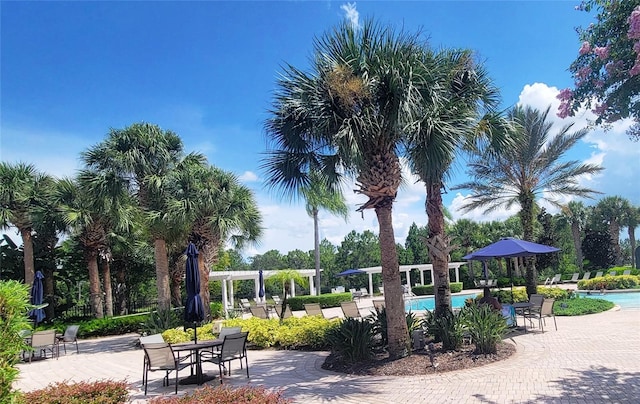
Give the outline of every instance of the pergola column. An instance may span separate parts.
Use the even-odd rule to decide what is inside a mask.
[[[295,284],[293,279],[290,279],[290,287],[291,297],[295,297]]]
[[[254,293],[255,299],[256,301],[260,301],[259,294],[259,279],[257,278],[255,279],[254,280]]]
[[[370,272],[368,272],[368,276],[369,290],[369,296],[373,296],[374,291],[373,290],[373,286],[372,273]]]
[[[234,291],[233,280],[231,279],[227,282],[229,282],[229,288],[228,286],[229,294],[229,298],[230,308],[233,309],[235,305],[234,295]]]
[[[221,284],[222,288],[222,297],[223,311],[225,315],[225,318],[228,314],[228,309],[227,292],[227,288],[226,279],[223,279]]]
[[[316,290],[315,289],[314,281],[314,277],[315,276],[311,275],[309,277],[309,289],[310,295],[319,295],[318,291]]]
[[[424,285],[424,274],[423,269],[419,269],[420,279],[421,286],[422,285]]]

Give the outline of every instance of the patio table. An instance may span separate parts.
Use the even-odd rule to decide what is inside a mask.
[[[526,321],[526,312],[529,311],[533,304],[529,302],[519,302],[511,304],[516,313],[516,327],[517,325],[517,315],[518,313],[523,316],[523,321],[525,333],[527,332]]]
[[[188,377],[179,381],[180,385],[195,384],[201,385],[206,382],[215,379],[215,377],[204,374],[202,370],[202,365],[200,357],[200,351],[204,349],[208,349],[223,345],[224,339],[216,339],[210,340],[198,341],[197,343],[193,342],[170,344],[174,352],[181,352],[190,351],[192,355],[195,355],[195,362],[192,358],[191,362],[196,368],[196,374]]]

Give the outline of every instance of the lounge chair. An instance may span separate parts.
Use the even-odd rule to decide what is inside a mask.
[[[379,289],[380,294],[384,295],[384,288],[385,287],[381,286],[377,289]]]
[[[304,307],[307,315],[312,316],[319,315],[323,317],[324,317],[321,307],[319,303],[306,303],[308,304],[304,304]]]
[[[362,316],[357,306],[356,302],[352,301],[348,302],[341,302],[341,307],[344,314],[345,318],[362,318]]]
[[[236,360],[240,361],[241,370],[243,367],[242,359],[244,358],[245,362],[247,378],[249,378],[249,370],[246,346],[248,332],[241,332],[224,336],[224,341],[220,349],[220,351],[212,356],[208,356],[208,352],[200,357],[203,362],[210,362],[218,364],[220,379],[220,383],[223,384],[223,366],[226,370],[225,373],[231,376],[231,361]],[[229,366],[224,366],[226,362]]]
[[[163,342],[161,343],[150,343],[143,345],[143,348],[145,353],[143,373],[144,394],[147,395],[148,376],[148,372],[160,371],[164,371],[165,375],[163,379],[163,386],[169,385],[169,375],[172,371],[176,371],[175,392],[177,395],[178,385],[178,372],[183,369],[191,365],[191,363],[185,362],[181,362],[180,359],[174,352],[169,344]]]
[[[624,270],[623,273],[623,275],[631,275],[631,270]]]
[[[56,340],[56,332],[54,328],[50,330],[38,331],[34,332],[31,336],[31,347],[34,351],[30,353],[29,358],[29,362],[31,362],[34,355],[37,352],[42,359],[42,357],[47,358],[47,352],[51,352],[52,357],[58,358],[59,354],[59,347]]]
[[[551,281],[551,278],[547,277],[546,280],[545,280],[543,285],[546,286],[548,286]]]
[[[561,274],[556,274],[551,280],[549,284],[549,286],[556,284],[555,285],[557,286],[561,279]]]
[[[59,348],[59,344],[62,342],[64,351],[66,355],[66,342],[74,343],[76,347],[76,352],[79,353],[78,345],[77,340],[77,334],[79,329],[79,325],[71,325],[66,327],[64,334],[56,336],[58,344],[58,350]]]
[[[282,303],[282,302],[279,296],[275,295],[273,296],[272,297],[272,298],[274,302],[275,305],[281,305]]]
[[[385,300],[383,299],[373,299],[372,302],[374,306],[375,309],[380,310],[384,309],[385,307]]]
[[[611,270],[609,273],[610,276],[617,276],[617,271],[615,270]]]
[[[263,319],[269,319],[269,316],[266,308],[262,305],[258,306],[251,306],[250,309],[251,314],[255,317]]]
[[[365,297],[369,295],[369,294],[366,288],[362,287],[360,289],[361,297]]]
[[[564,280],[563,283],[577,283],[579,279],[579,273],[573,273],[572,278],[568,280]]]
[[[590,272],[585,272],[581,280],[588,280],[590,277]]]
[[[595,276],[596,278],[598,277],[602,277],[603,275],[603,271],[597,271]]]
[[[278,316],[279,317],[283,314],[283,316],[282,318],[284,319],[292,317],[293,315],[289,305],[285,306],[284,315],[282,311],[282,303],[276,305],[275,309]]]
[[[244,298],[241,298],[240,301],[240,306],[244,313],[245,312],[249,312],[250,310],[251,304],[248,299]]]

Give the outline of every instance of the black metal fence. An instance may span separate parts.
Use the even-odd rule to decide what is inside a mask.
[[[126,313],[121,313],[118,307],[114,305],[113,310],[114,315],[127,314],[132,314],[152,311],[157,309],[158,305],[157,300],[132,300],[127,303]],[[91,305],[87,304],[83,305],[79,305],[73,306],[57,314],[61,318],[92,318],[92,314]],[[106,308],[104,312],[106,313]]]

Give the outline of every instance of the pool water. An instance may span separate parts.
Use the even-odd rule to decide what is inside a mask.
[[[608,291],[603,294],[597,291],[590,294],[583,293],[579,293],[580,297],[592,298],[596,298],[610,301],[624,309],[627,308],[640,309],[640,292],[618,292]]]
[[[405,311],[428,310],[433,310],[435,307],[435,299],[432,295],[427,297],[416,298],[409,300],[405,301]],[[459,295],[452,295],[452,308],[459,308],[464,307],[465,300],[469,298],[474,298],[479,294],[475,293]]]

